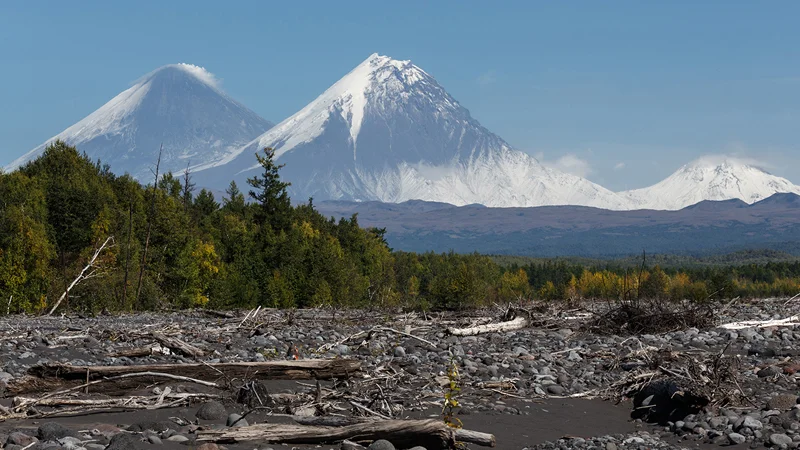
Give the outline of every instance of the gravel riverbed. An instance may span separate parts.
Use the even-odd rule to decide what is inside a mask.
[[[580,311],[545,311],[531,327],[513,331],[460,337],[449,334],[447,328],[471,326],[499,319],[501,311],[484,311],[465,314],[400,314],[371,311],[333,312],[329,310],[285,312],[269,310],[245,320],[246,310],[225,318],[200,311],[152,314],[44,317],[7,317],[0,320],[0,417],[14,412],[14,395],[5,390],[39,364],[62,363],[81,366],[204,363],[332,358],[359,359],[363,370],[350,381],[326,381],[316,388],[313,381],[270,380],[263,383],[270,393],[355,391],[350,397],[338,397],[315,411],[346,416],[368,414],[353,405],[354,394],[369,400],[374,388],[381,398],[367,406],[372,413],[399,418],[439,417],[452,363],[459,369],[457,417],[467,429],[495,434],[498,449],[594,449],[751,448],[800,448],[800,410],[797,401],[800,361],[800,326],[794,324],[734,329],[715,327],[703,329],[690,328],[655,334],[601,335],[585,331],[589,318]],[[220,398],[153,410],[128,411],[120,409],[70,417],[45,417],[51,409],[38,408],[34,417],[9,418],[0,424],[0,444],[6,449],[67,449],[192,448],[210,450],[224,446],[195,440],[198,427],[225,428],[250,408],[237,402],[235,393],[201,389],[191,383],[168,379],[157,386],[147,383],[127,388],[130,395],[163,393],[168,386],[171,392],[210,392]],[[634,402],[615,394],[636,374],[668,371],[681,386],[693,383],[722,383],[714,379],[687,379],[691,372],[660,362],[668,354],[698,361],[734,361],[735,377],[726,381],[739,387],[733,403],[707,405],[680,417],[672,415],[656,424],[633,418]],[[783,319],[797,313],[797,303],[776,299],[736,303],[724,309],[718,322]],[[289,422],[286,414],[310,413],[307,409],[277,408],[254,412],[234,425]],[[163,333],[203,350],[205,356],[194,358],[169,350],[147,337],[149,332]],[[227,449],[287,448],[277,444],[226,444]],[[152,353],[145,356],[118,356],[126,351],[150,346]],[[110,394],[72,393],[77,398],[108,398]],[[389,448],[390,443],[376,442],[369,448]]]

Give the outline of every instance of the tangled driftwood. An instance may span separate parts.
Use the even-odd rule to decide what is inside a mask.
[[[637,301],[635,302],[623,302],[596,316],[594,320],[588,325],[588,330],[600,334],[609,334],[632,335],[650,333],[660,333],[690,328],[708,328],[714,326],[717,318],[712,306],[708,304],[693,305],[655,301]]]
[[[420,445],[428,449],[447,449],[454,448],[457,441],[491,447],[495,447],[495,437],[490,434],[451,428],[439,420],[385,420],[383,421],[372,421],[342,426],[289,425],[285,424],[260,424],[232,429],[198,431],[197,440],[202,441],[210,441],[224,443],[255,441],[270,443],[319,444],[343,442],[344,440],[359,441],[372,441],[386,438],[399,448],[408,448]]]
[[[716,408],[726,406],[741,406],[746,403],[751,403],[739,380],[741,359],[736,355],[725,355],[725,350],[717,353],[702,351],[668,351],[645,347],[638,351],[616,358],[609,366],[622,364],[632,357],[639,361],[645,360],[645,364],[629,372],[627,376],[613,384],[603,392],[601,396],[618,401],[625,397],[634,399],[634,416],[656,422],[663,422],[708,408]]]

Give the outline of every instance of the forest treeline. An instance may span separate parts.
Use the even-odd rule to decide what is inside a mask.
[[[242,188],[233,183],[219,199],[205,189],[196,190],[191,174],[154,173],[153,182],[144,185],[128,175],[119,176],[59,140],[48,146],[42,156],[13,172],[0,174],[0,314],[44,312],[61,300],[61,308],[93,312],[103,309],[128,311],[147,309],[199,307],[220,308],[284,307],[375,307],[396,306],[431,309],[454,309],[519,299],[609,298],[646,297],[701,300],[738,296],[785,296],[800,293],[800,264],[793,262],[687,269],[589,267],[565,262],[539,262],[502,267],[486,255],[474,255],[392,252],[384,237],[384,230],[360,228],[356,216],[337,220],[324,217],[314,209],[313,200],[292,206],[270,148],[257,155],[262,170]]]

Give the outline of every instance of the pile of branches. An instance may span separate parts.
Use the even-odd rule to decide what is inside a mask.
[[[711,304],[676,303],[654,300],[652,301],[635,301],[621,302],[609,308],[604,312],[596,315],[594,319],[588,324],[588,331],[599,334],[629,335],[662,333],[695,327],[699,329],[714,327],[717,322],[717,315]]]
[[[610,386],[606,391],[604,397],[618,402],[625,398],[632,398],[634,402],[634,416],[655,422],[678,421],[687,415],[704,410],[712,410],[722,407],[742,406],[746,403],[753,404],[743,389],[740,381],[741,361],[738,355],[725,355],[725,350],[717,353],[712,353],[703,351],[683,352],[660,350],[653,347],[646,347],[616,360],[610,365],[609,369],[634,361],[641,364],[629,371],[625,377]]]

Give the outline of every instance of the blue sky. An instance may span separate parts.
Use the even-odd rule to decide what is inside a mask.
[[[732,154],[757,160],[773,172],[800,184],[800,119],[800,3],[736,1],[603,2],[351,1],[262,2],[146,1],[131,2],[3,1],[0,5],[0,165],[5,164],[92,112],[141,76],[164,64],[185,62],[203,66],[220,78],[226,92],[274,123],[294,113],[373,52],[411,60],[431,74],[487,128],[544,161],[579,173],[614,190],[646,186],[663,178],[683,164],[706,154]]]

